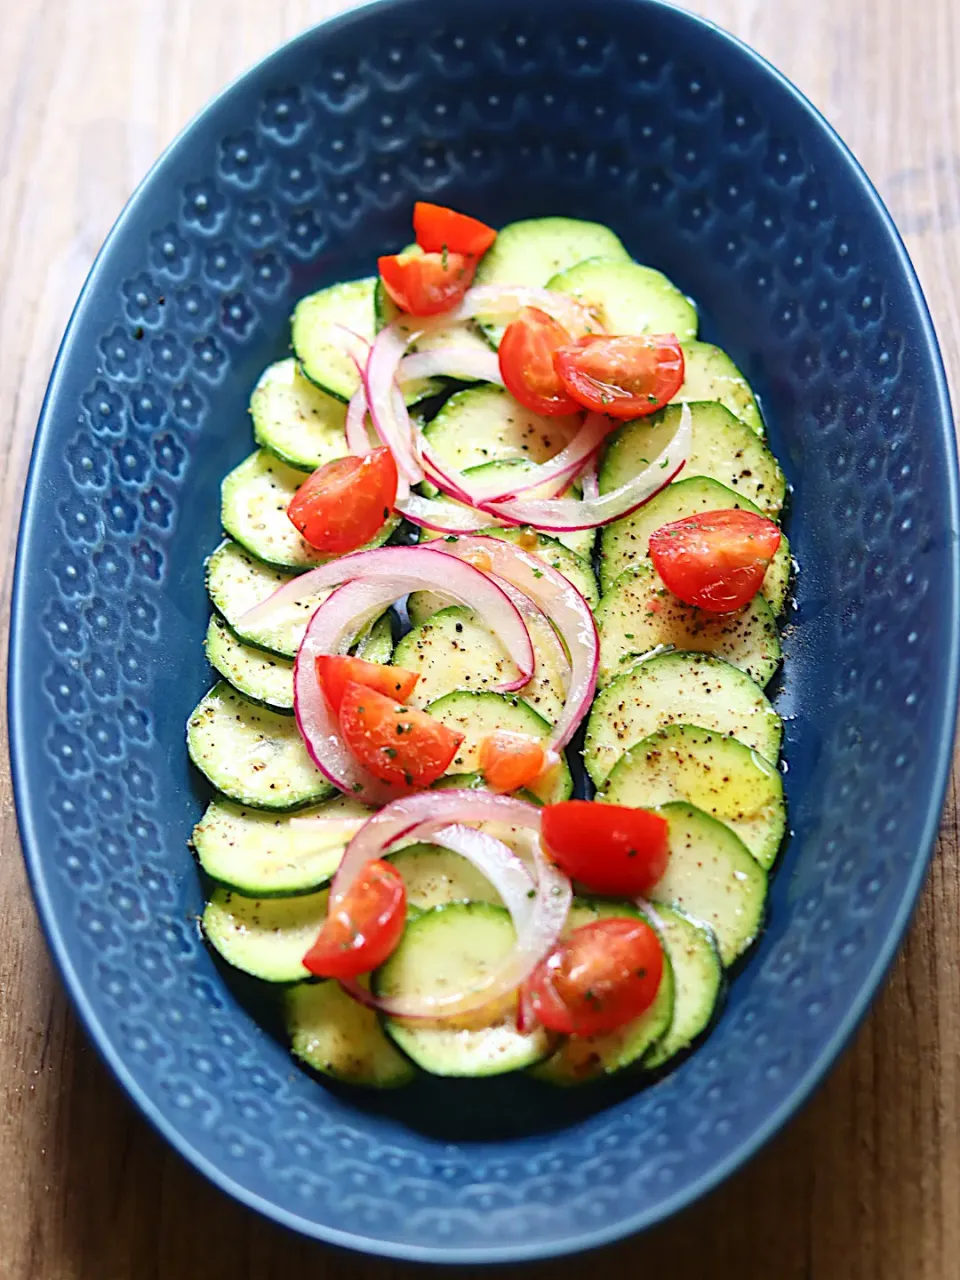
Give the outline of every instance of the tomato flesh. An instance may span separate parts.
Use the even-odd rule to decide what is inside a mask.
[[[767,569],[779,546],[781,534],[775,522],[757,514],[736,509],[704,512],[663,526],[650,535],[649,552],[655,568],[669,590],[684,602],[714,613],[730,612],[745,606],[760,589]]]
[[[319,655],[314,659],[318,679],[328,702],[333,711],[338,713],[347,683],[357,683],[401,702],[406,702],[419,678],[419,674],[399,667],[369,662],[358,657],[335,655]]]
[[[410,252],[378,258],[378,267],[381,279],[388,294],[401,310],[419,316],[439,314],[449,310],[459,303],[472,282],[476,270],[477,260],[459,253],[445,251],[428,253]]]
[[[521,1005],[547,1029],[563,1034],[587,1036],[610,1033],[641,1015],[654,1002],[663,974],[663,952],[657,933],[639,917],[610,917],[578,927],[533,971],[521,994]]]
[[[501,793],[512,792],[535,781],[543,772],[546,761],[545,751],[540,741],[527,735],[501,730],[497,730],[482,741],[479,756],[480,769],[491,790]]]
[[[554,355],[572,341],[567,330],[551,317],[537,308],[525,307],[507,328],[502,337],[498,353],[500,371],[507,389],[518,402],[534,412],[547,416],[565,415],[579,412],[582,406],[565,390],[554,364]]]
[[[331,901],[327,917],[315,942],[301,962],[314,975],[324,978],[351,978],[371,972],[385,962],[396,946],[404,929],[406,910],[406,890],[402,877],[390,863],[376,859],[363,867],[341,900]]]
[[[627,335],[617,336],[587,335],[555,352],[554,363],[560,381],[567,394],[581,406],[624,420],[648,415],[663,407],[679,391],[684,379],[684,356],[678,340],[673,334],[661,335]]]
[[[413,223],[417,244],[427,253],[441,253],[445,251],[479,258],[490,248],[497,236],[497,231],[477,219],[445,207],[426,202],[416,202],[414,206]]]
[[[300,486],[287,508],[288,517],[306,541],[316,549],[327,554],[342,554],[361,547],[376,535],[390,515],[396,499],[398,476],[395,460],[388,448],[378,448],[363,457],[350,456],[334,460],[319,468]]]
[[[664,875],[669,858],[669,825],[661,815],[646,809],[580,800],[569,800],[546,806],[542,814],[541,837],[548,854],[566,875],[596,893],[625,898],[645,897]]]
[[[382,781],[404,787],[427,787],[445,773],[464,738],[425,712],[409,708],[389,697],[357,683],[348,683],[343,690],[339,710],[339,724],[344,741],[357,760]]]

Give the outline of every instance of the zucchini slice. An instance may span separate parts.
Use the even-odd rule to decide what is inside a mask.
[[[290,466],[310,473],[326,463],[341,457],[347,452],[344,433],[346,412],[343,402],[324,393],[302,374],[296,360],[289,358],[269,366],[261,376],[251,397],[250,410],[256,443]]]
[[[351,798],[336,796],[314,807],[292,815],[245,808],[218,796],[212,800],[194,831],[191,840],[201,866],[210,878],[246,897],[263,898],[314,893],[329,882],[340,863],[346,845],[372,811]],[[323,819],[323,825],[310,826],[303,820]]]
[[[731,829],[694,806],[678,801],[663,805],[659,811],[668,821],[670,854],[666,873],[650,892],[651,901],[673,906],[710,927],[714,934],[723,964],[728,967],[752,944],[761,929],[767,890],[767,874]]]
[[[600,532],[600,587],[602,593],[607,591],[624,570],[647,558],[651,533],[665,524],[706,511],[736,508],[762,515],[754,504],[715,480],[704,477],[692,477],[669,485],[633,514],[610,524]],[[787,538],[782,534],[780,544],[764,578],[761,593],[779,617],[785,607],[791,572],[791,554]]]
[[[643,1060],[644,1067],[651,1070],[658,1068],[691,1046],[710,1024],[714,1017],[723,992],[723,966],[712,929],[672,907],[658,904],[653,911],[655,925],[669,957],[674,979],[674,1000],[672,1020],[666,1033],[648,1052]]]
[[[599,788],[624,752],[659,729],[677,723],[697,725],[737,739],[772,763],[778,758],[783,723],[760,688],[746,673],[715,656],[701,653],[673,652],[649,659],[612,681],[598,695],[589,714],[584,747],[584,765]]]
[[[440,459],[462,471],[494,461],[527,460],[536,463],[546,462],[562,450],[580,427],[580,416],[547,417],[537,414],[521,405],[503,388],[486,383],[466,388],[452,395],[424,430],[424,435]]]
[[[448,771],[451,775],[477,772],[479,768],[479,752],[482,739],[497,729],[523,733],[546,740],[550,734],[550,725],[526,702],[516,696],[490,692],[457,691],[448,694],[431,703],[425,708],[427,712],[451,728],[465,734],[464,740]],[[570,797],[573,788],[572,779],[566,759],[562,758],[557,768],[530,789],[542,803],[554,803]]]
[[[684,480],[697,476],[713,479],[750,501],[766,516],[777,520],[783,505],[786,486],[783,474],[775,458],[754,431],[719,403],[694,402],[689,405],[692,425],[692,449],[681,474]],[[676,434],[681,411],[680,406],[672,405],[654,415],[624,423],[609,439],[598,479],[600,492],[605,493],[621,486],[650,463]]]
[[[594,314],[602,329],[611,334],[674,334],[682,342],[696,339],[698,325],[695,305],[665,275],[650,267],[617,259],[596,257],[581,261],[552,277],[547,283],[547,288],[568,294],[578,300]]]
[[[597,798],[602,801],[638,807],[655,808],[676,800],[689,802],[731,828],[766,871],[774,864],[786,829],[786,810],[780,770],[739,741],[695,725],[673,724],[647,737],[624,753],[614,766]]]
[[[600,1035],[566,1037],[551,1056],[529,1073],[542,1081],[559,1086],[573,1086],[613,1073],[641,1060],[668,1031],[673,1017],[674,999],[674,976],[669,948],[664,947],[663,977],[654,1001],[642,1015],[613,1032]],[[576,899],[571,907],[565,932],[600,919],[631,917],[641,917],[654,924],[653,920],[630,903],[606,900]]]
[[[496,240],[479,264],[476,277],[477,284],[498,283],[516,285],[544,286],[559,273],[586,259],[601,258],[629,263],[631,259],[621,241],[611,229],[599,223],[563,217],[544,217],[513,222],[500,229]],[[504,330],[502,325],[484,323],[483,328],[493,346],[498,346]]]
[[[372,987],[380,997],[415,994],[427,997],[442,995],[445,991],[471,989],[497,968],[514,946],[516,935],[510,915],[503,907],[481,902],[457,902],[429,909],[408,922],[399,946],[373,977]],[[435,1075],[457,1077],[484,1077],[522,1069],[543,1058],[550,1049],[550,1039],[542,1027],[522,1034],[517,1028],[513,1002],[493,1015],[482,1013],[456,1021],[383,1019],[386,1032],[417,1065]]]
[[[303,472],[288,466],[262,448],[249,456],[224,478],[221,491],[221,519],[224,530],[249,553],[266,564],[295,573],[307,570],[335,558],[320,553],[303,539],[288,517],[287,508],[296,491],[306,478]],[[363,549],[380,546],[390,537],[400,522],[395,514],[385,521],[379,532]]]
[[[219,615],[215,614],[210,618],[204,644],[207,658],[216,671],[249,699],[279,712],[293,712],[293,664],[291,660],[267,653],[257,648],[245,644],[238,639]]]
[[[426,910],[456,902],[474,901],[503,906],[500,896],[489,881],[467,858],[435,845],[419,843],[405,847],[389,858],[402,876],[406,887],[407,904],[420,910]]]
[[[385,1034],[376,1013],[355,1001],[334,981],[298,983],[284,992],[284,1016],[293,1056],[321,1074],[341,1082],[370,1088],[387,1089],[402,1087],[414,1081],[416,1071],[411,1061],[398,1051]]]
[[[518,675],[518,669],[493,633],[467,608],[455,606],[438,611],[399,641],[394,656],[394,665],[419,673],[420,678],[409,699],[409,704],[422,709],[444,695],[457,690],[485,690]],[[559,655],[554,644],[545,647],[545,642],[555,638],[546,631],[551,625],[543,618],[530,618],[528,626],[536,660],[534,676],[516,693],[546,721],[554,724],[561,712],[565,701],[564,671],[557,660]]]
[[[191,760],[214,787],[239,805],[269,810],[288,810],[314,804],[335,794],[335,788],[323,777],[310,758],[293,717],[257,705],[223,681],[206,694],[188,720],[187,745]]]
[[[291,323],[293,349],[305,376],[325,393],[346,404],[360,386],[360,376],[349,351],[349,331],[370,343],[374,340],[376,326],[374,304],[376,277],[365,278],[337,284],[302,298],[295,307]],[[442,390],[442,384],[434,380],[424,379],[404,386],[404,397],[409,405]]]
[[[716,401],[723,405],[762,438],[765,431],[763,419],[757,402],[747,380],[727,354],[717,347],[703,342],[682,343],[685,369],[684,381],[672,401],[676,403],[687,401]]]
[[[677,599],[665,586],[651,564],[639,563],[619,576],[597,606],[596,618],[600,641],[600,664],[597,681],[602,686],[652,654],[669,650],[699,651],[714,654],[745,671],[763,688],[770,680],[781,662],[781,647],[776,621],[768,602],[759,594],[740,610],[726,614],[710,613]]]
[[[326,918],[328,892],[285,898],[256,899],[239,895],[219,886],[212,893],[202,917],[203,932],[210,944],[228,964],[268,983],[290,983],[309,979],[311,975],[302,963],[302,959],[314,942]]]

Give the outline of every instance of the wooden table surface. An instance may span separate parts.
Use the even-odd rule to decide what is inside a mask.
[[[645,1237],[611,1248],[590,1264],[574,1259],[528,1269],[573,1278],[588,1264],[638,1272],[649,1267],[680,1280],[954,1280],[960,1273],[960,904],[955,781],[948,799],[937,857],[907,944],[868,1021],[812,1104],[756,1160],[706,1201]],[[6,659],[6,622],[20,497],[44,387],[67,317],[97,248],[134,185],[183,124],[224,84],[286,38],[347,4],[328,0],[8,0],[0,22],[0,547],[0,688]],[[343,1255],[297,1238],[251,1215],[213,1189],[153,1134],[114,1084],[77,1027],[42,941],[21,864],[0,709],[0,1097],[0,1280],[261,1280],[281,1275],[382,1280],[414,1269]],[[789,75],[844,135],[884,195],[908,243],[933,311],[957,400],[960,363],[960,9],[956,0],[699,0],[692,7],[742,36]]]

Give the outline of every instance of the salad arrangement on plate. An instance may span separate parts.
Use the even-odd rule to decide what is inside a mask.
[[[782,660],[778,630],[792,565],[779,523],[786,487],[750,386],[721,349],[698,341],[695,305],[659,272],[634,262],[608,227],[561,217],[516,222],[499,231],[447,208],[421,203],[414,210],[415,245],[379,260],[377,276],[335,285],[301,299],[292,315],[293,356],[266,369],[250,399],[257,449],[222,482],[223,542],[209,558],[207,656],[222,678],[189,717],[188,752],[217,791],[192,838],[210,889],[202,929],[225,962],[279,989],[294,1055],[322,1074],[365,1086],[397,1087],[416,1075],[481,1076],[526,1068],[543,1081],[569,1086],[627,1068],[655,1072],[689,1049],[712,1023],[729,969],[756,939],[786,819],[778,761],[783,726],[763,690]],[[582,725],[582,757],[593,799],[575,799],[567,751]]]

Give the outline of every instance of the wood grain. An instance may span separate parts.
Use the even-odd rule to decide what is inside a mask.
[[[606,1251],[597,1264],[696,1280],[953,1280],[960,1272],[960,894],[956,781],[950,790],[936,862],[905,949],[867,1022],[814,1102],[762,1155],[712,1197],[654,1233]],[[0,22],[0,541],[0,665],[5,661],[5,630],[20,496],[45,383],[69,310],[98,246],[135,183],[184,122],[223,84],[283,39],[345,5],[332,0],[10,0]],[[377,1278],[412,1269],[350,1257],[302,1241],[248,1214],[214,1190],[159,1141],[121,1095],[78,1030],[50,964],[24,880],[6,759],[0,756],[0,1277],[4,1280],[241,1280],[286,1275]],[[701,0],[691,7],[738,33],[785,71],[840,129],[884,194],[906,238],[933,310],[956,395],[960,343],[960,12],[954,0]],[[551,1277],[582,1275],[583,1259],[549,1265]]]

